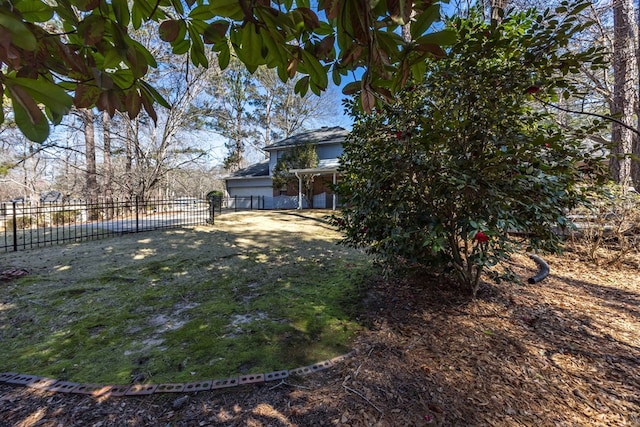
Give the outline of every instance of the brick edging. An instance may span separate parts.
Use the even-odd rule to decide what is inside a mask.
[[[89,384],[58,380],[45,377],[9,372],[0,372],[0,383],[31,388],[44,391],[88,395],[101,398],[125,396],[137,396],[164,393],[183,393],[223,389],[248,384],[254,384],[285,379],[292,375],[301,376],[328,369],[337,364],[353,356],[353,352],[311,365],[287,370],[264,373],[239,375],[220,379],[215,379],[183,383],[144,384],[120,385]]]

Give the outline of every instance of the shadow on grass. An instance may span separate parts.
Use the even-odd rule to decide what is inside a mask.
[[[268,372],[308,365],[348,352],[354,335],[361,327],[358,321],[358,308],[363,280],[369,269],[365,257],[359,252],[336,246],[338,235],[319,218],[321,213],[296,214],[294,222],[288,213],[242,213],[218,218],[216,226],[182,230],[161,231],[57,248],[48,248],[14,255],[12,262],[27,264],[31,272],[40,272],[14,282],[2,291],[0,338],[7,343],[0,351],[6,370],[83,382],[126,383],[137,376],[153,383],[221,378],[236,374]]]

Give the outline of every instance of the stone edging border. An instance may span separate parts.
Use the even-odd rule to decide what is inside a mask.
[[[240,375],[221,379],[206,380],[186,383],[114,385],[88,384],[58,380],[45,377],[8,372],[0,372],[0,383],[31,388],[44,391],[85,395],[102,398],[128,396],[137,396],[164,393],[186,393],[222,389],[249,384],[256,384],[270,381],[281,380],[293,375],[301,376],[328,369],[333,366],[353,356],[353,352],[311,365],[287,370],[283,370],[265,373]]]

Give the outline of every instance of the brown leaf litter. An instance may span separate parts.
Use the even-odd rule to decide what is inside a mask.
[[[616,271],[590,266],[570,252],[561,257],[546,256],[552,274],[540,284],[483,285],[476,300],[461,296],[436,277],[424,276],[420,279],[373,283],[365,298],[366,314],[362,320],[370,327],[354,343],[355,356],[327,371],[281,381],[192,394],[181,406],[172,406],[178,395],[156,395],[145,397],[110,398],[102,401],[86,396],[41,392],[31,389],[0,384],[0,426],[94,426],[332,426],[640,426],[640,260],[638,256]],[[535,271],[535,264],[524,256],[514,258],[513,266],[524,283]]]

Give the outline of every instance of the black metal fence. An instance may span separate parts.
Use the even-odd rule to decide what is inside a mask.
[[[232,196],[230,197],[221,197],[215,200],[220,200],[219,205],[221,209],[225,209],[234,211],[247,210],[260,210],[268,208],[273,208],[265,206],[265,196]]]
[[[69,201],[62,203],[52,203],[8,202],[0,204],[0,252],[5,252],[56,245],[63,243],[93,240],[130,233],[136,233],[148,231],[214,223],[215,217],[225,212],[247,210],[264,209],[264,198],[259,196],[237,197],[224,197],[216,196],[208,200],[188,197],[168,200],[162,199],[143,200],[139,199],[129,200]]]
[[[169,200],[155,199],[143,201],[139,199],[124,201],[110,200],[90,201],[70,201],[63,203],[44,203],[12,202],[0,204],[0,250],[5,252],[53,245],[63,243],[97,239],[117,235],[203,224],[213,222],[215,203],[195,198],[181,198]]]

